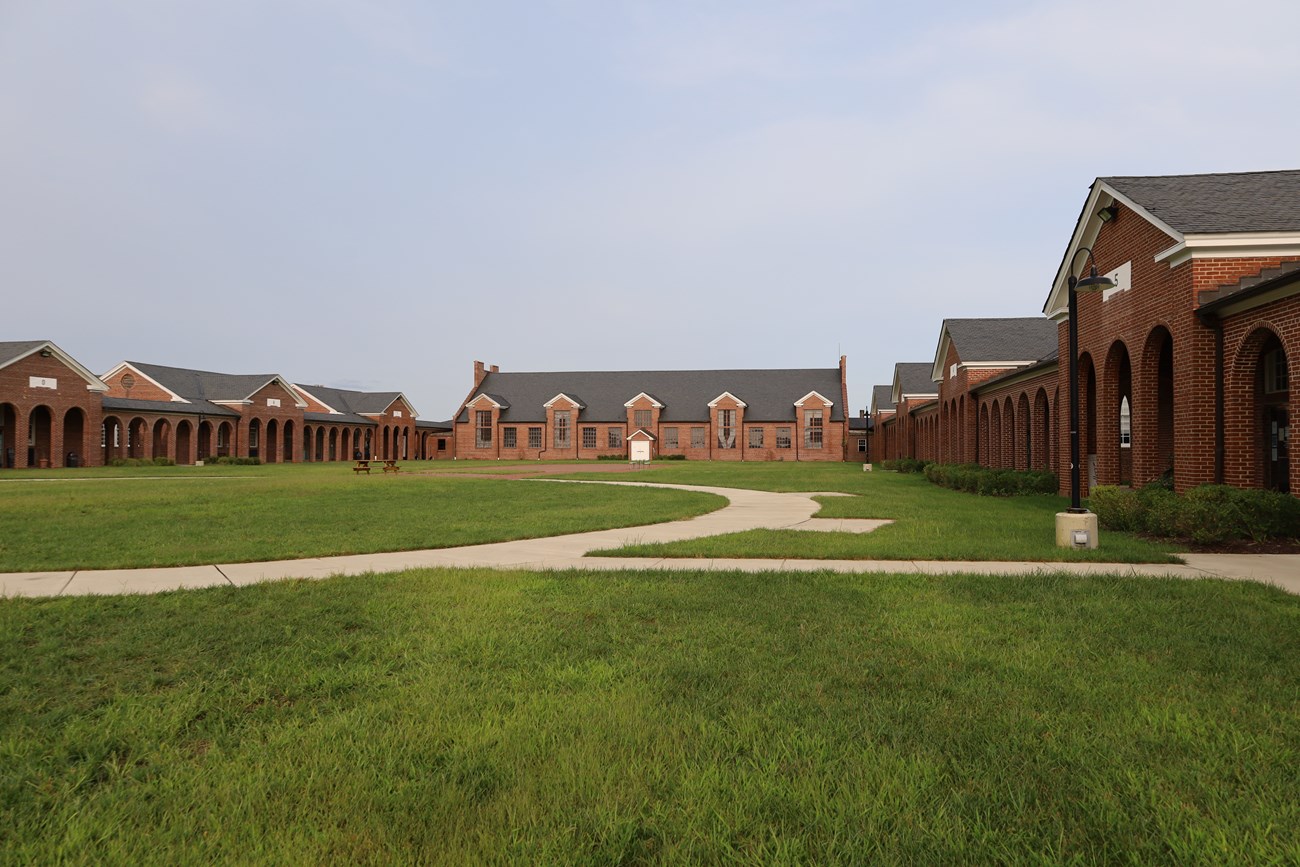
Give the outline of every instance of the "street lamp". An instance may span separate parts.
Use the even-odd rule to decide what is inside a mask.
[[[1093,260],[1092,249],[1081,246],[1069,261],[1068,276],[1068,363],[1069,367],[1071,504],[1067,512],[1056,514],[1057,546],[1077,548],[1095,548],[1097,544],[1097,524],[1096,515],[1081,507],[1078,380],[1077,293],[1113,289],[1117,283],[1108,276],[1098,276],[1095,263],[1091,266],[1089,276],[1079,280],[1072,272],[1079,253],[1087,253],[1086,263]]]

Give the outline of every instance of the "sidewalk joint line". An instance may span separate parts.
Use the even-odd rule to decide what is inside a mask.
[[[56,596],[62,596],[75,578],[80,570],[74,570],[68,579],[60,589]]]

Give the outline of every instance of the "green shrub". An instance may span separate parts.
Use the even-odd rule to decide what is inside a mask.
[[[628,460],[627,455],[621,454],[614,454],[610,455],[598,455],[596,460],[617,461],[623,461]]]
[[[165,457],[159,456],[153,458],[151,462],[153,466],[174,466],[176,461]]]
[[[205,459],[205,464],[251,465],[261,465],[260,458],[256,457],[220,456],[214,456]]]
[[[1054,473],[1039,471],[1019,471],[1007,469],[989,469],[976,464],[927,464],[924,469],[925,475],[932,483],[955,490],[989,496],[1010,496],[1024,494],[1053,493],[1057,492],[1057,478]]]
[[[1163,537],[1175,537],[1179,535],[1182,500],[1170,488],[1166,488],[1161,482],[1153,482],[1138,490],[1138,497],[1143,513],[1143,525],[1141,529],[1150,534]]]
[[[1137,491],[1125,488],[1110,486],[1099,486],[1090,491],[1089,506],[1097,515],[1100,528],[1110,530],[1133,532],[1145,529],[1144,508]]]
[[[682,454],[670,454],[666,455],[659,455],[652,458],[655,460],[673,461],[686,460],[686,455]]]
[[[1285,493],[1255,489],[1233,489],[1235,504],[1241,515],[1246,535],[1257,542],[1272,539],[1300,539],[1300,499]]]
[[[1178,523],[1179,534],[1190,538],[1198,544],[1219,544],[1232,539],[1240,539],[1246,537],[1246,520],[1237,503],[1236,490],[1226,485],[1202,485],[1187,492],[1182,499]]]
[[[902,458],[898,459],[893,459],[882,462],[882,468],[886,470],[902,473],[916,473],[925,472],[923,471],[934,462],[913,458]]]

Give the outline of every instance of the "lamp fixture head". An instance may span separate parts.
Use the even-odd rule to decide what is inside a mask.
[[[1108,223],[1115,219],[1118,214],[1118,206],[1113,204],[1106,207],[1104,207],[1098,212],[1098,216],[1103,223]]]
[[[1102,291],[1115,288],[1117,284],[1113,279],[1108,276],[1099,276],[1095,266],[1092,266],[1088,277],[1078,280],[1074,287],[1076,292]]]

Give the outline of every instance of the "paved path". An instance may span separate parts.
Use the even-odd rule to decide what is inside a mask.
[[[225,585],[239,586],[287,578],[320,578],[426,567],[485,567],[527,569],[625,569],[777,571],[832,571],[852,573],[961,573],[1026,574],[1049,572],[1190,578],[1219,578],[1263,581],[1300,595],[1300,555],[1184,555],[1188,564],[1126,564],[926,561],[586,558],[588,551],[620,547],[627,544],[675,541],[762,528],[867,532],[890,521],[812,518],[819,506],[812,498],[826,493],[777,493],[728,488],[629,482],[555,482],[639,485],[715,493],[729,500],[727,507],[689,520],[536,539],[451,548],[253,563],[146,569],[0,573],[0,595],[36,597],[158,592],[167,590]]]

